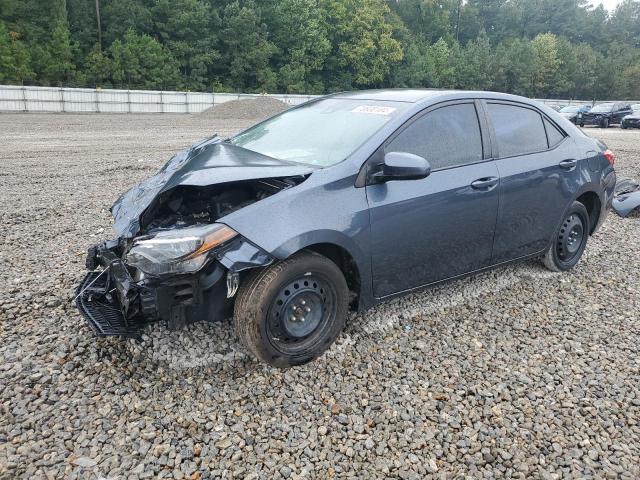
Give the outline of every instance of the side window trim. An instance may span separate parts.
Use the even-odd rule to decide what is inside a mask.
[[[481,140],[482,156],[481,160],[450,166],[431,169],[434,172],[443,171],[486,162],[492,159],[490,152],[490,140],[483,128],[487,128],[483,121],[483,117],[484,113],[478,107],[478,99],[472,98],[441,102],[437,104],[432,105],[417,113],[410,119],[388,137],[385,141],[366,163],[367,163],[373,158],[378,156],[379,151],[384,152],[387,146],[398,136],[416,122],[425,116],[439,109],[457,105],[462,105],[469,104],[474,106],[476,113]]]
[[[562,128],[558,127],[554,121],[550,119],[542,112],[533,106],[525,103],[520,103],[512,101],[496,99],[483,99],[481,100],[491,135],[492,145],[495,145],[493,152],[494,159],[506,159],[538,154],[552,151],[565,142],[566,138],[569,136]],[[538,151],[506,156],[500,156],[499,148],[493,122],[489,114],[487,106],[489,104],[499,104],[523,108],[531,110],[539,114],[545,131],[545,135],[547,142],[547,149]],[[560,132],[564,135],[564,139],[555,146],[549,149],[549,142],[544,119],[546,119],[559,129]]]
[[[453,168],[458,168],[470,165],[483,163],[494,160],[492,145],[496,145],[493,137],[492,128],[488,122],[485,110],[481,99],[477,97],[470,97],[453,100],[448,100],[428,106],[416,113],[387,137],[361,166],[354,184],[355,188],[362,188],[367,186],[367,178],[370,172],[373,168],[381,163],[384,156],[384,150],[389,143],[408,127],[423,116],[439,108],[455,105],[471,103],[475,105],[479,123],[483,153],[483,159],[477,162],[472,162],[462,165],[442,168],[434,171],[441,171]]]
[[[548,149],[545,151],[552,151],[556,149],[566,141],[568,134],[561,128],[556,125],[550,118],[543,114],[543,125],[546,133]],[[561,141],[557,143],[553,146],[550,145],[550,138],[549,133],[547,129],[547,123],[551,124],[552,127],[556,128],[558,132],[560,132],[563,137]]]

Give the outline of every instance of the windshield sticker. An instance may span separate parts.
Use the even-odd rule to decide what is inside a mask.
[[[380,106],[362,105],[357,107],[352,110],[353,113],[363,113],[370,114],[383,115],[387,116],[392,114],[397,109],[393,107]]]

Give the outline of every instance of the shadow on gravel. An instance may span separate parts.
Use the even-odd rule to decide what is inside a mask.
[[[410,331],[415,323],[427,320],[444,309],[455,307],[487,294],[493,294],[505,288],[510,288],[523,281],[538,281],[553,274],[547,271],[536,261],[508,266],[422,290],[381,304],[361,314],[351,313],[345,331],[337,342],[318,362],[343,356],[358,342],[379,339],[383,333],[399,328]],[[119,355],[142,368],[162,368],[175,371],[190,370],[190,374],[202,369],[253,368],[268,368],[261,365],[246,352],[236,336],[230,319],[219,323],[199,322],[173,332],[160,324],[152,324],[144,329],[141,340],[128,340],[102,339],[98,341],[112,358]]]

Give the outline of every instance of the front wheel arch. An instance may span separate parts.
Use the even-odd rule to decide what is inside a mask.
[[[338,245],[330,243],[319,243],[306,246],[302,251],[309,251],[317,253],[327,258],[335,263],[342,272],[347,282],[348,287],[353,297],[350,302],[350,310],[359,310],[360,303],[362,295],[362,282],[360,272],[358,265],[349,251]]]

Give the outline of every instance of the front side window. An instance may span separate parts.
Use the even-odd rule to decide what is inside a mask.
[[[411,104],[400,102],[327,98],[285,112],[255,126],[230,139],[231,144],[277,159],[322,167],[328,167],[344,160],[369,138],[387,123],[407,109]]]
[[[483,149],[478,116],[474,104],[468,103],[442,107],[428,113],[413,122],[387,145],[384,152],[405,152],[418,155],[428,160],[433,170],[477,162],[483,160]]]
[[[547,138],[541,115],[532,109],[512,105],[489,103],[487,107],[496,135],[500,156],[505,157],[528,154],[548,150]]]

